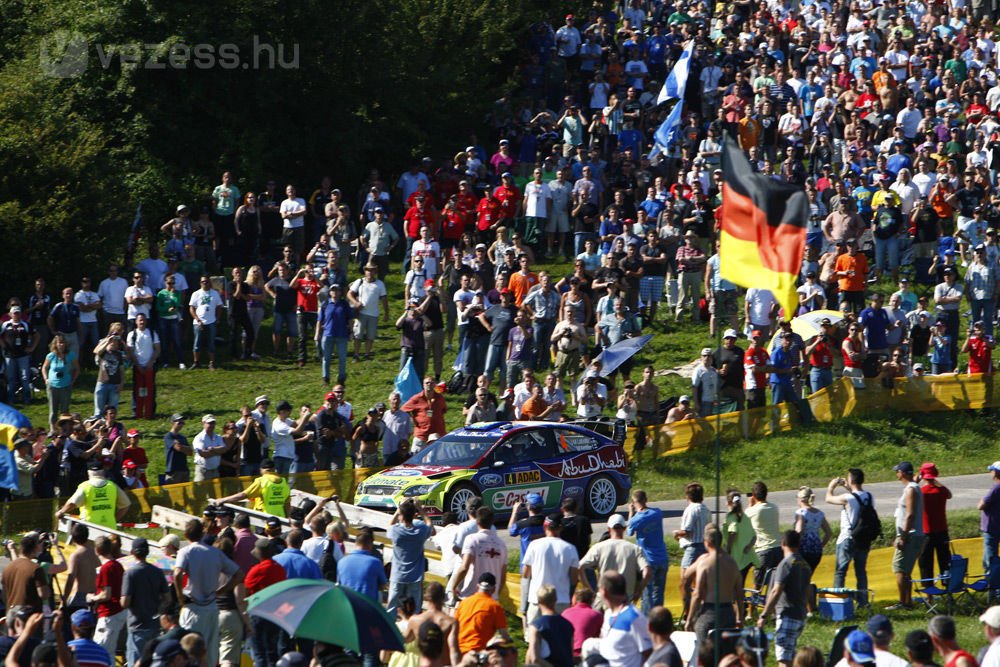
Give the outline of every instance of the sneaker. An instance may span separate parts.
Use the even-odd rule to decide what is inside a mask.
[[[297,362],[297,366],[300,368],[306,367],[305,366],[306,362],[304,360],[300,360]]]
[[[257,353],[253,353],[250,355],[250,359],[255,361],[259,361],[261,359],[260,355],[256,354]]]
[[[215,366],[214,362],[209,362],[208,367],[208,369],[212,371],[216,370],[216,366]]]
[[[199,368],[199,366],[196,362],[189,367],[189,370],[194,370]]]
[[[185,364],[181,363],[177,366],[180,370],[184,370],[187,368]]]
[[[905,605],[901,603],[896,603],[885,608],[885,611],[896,611],[911,610],[914,608],[913,605]]]

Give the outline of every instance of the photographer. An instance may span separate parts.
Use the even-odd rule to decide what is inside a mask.
[[[420,378],[425,375],[426,360],[424,344],[424,325],[423,314],[420,306],[423,300],[419,297],[411,297],[404,312],[395,322],[395,327],[401,331],[401,351],[399,367],[400,372],[406,367],[407,362],[412,360],[415,372]]]
[[[832,369],[834,354],[834,348],[830,343],[831,338],[830,333],[833,327],[829,319],[825,317],[821,322],[822,332],[811,341],[805,348],[805,355],[808,359],[810,368],[809,377],[810,391],[814,393],[833,384],[833,373]]]
[[[126,358],[121,332],[121,324],[115,323],[111,328],[108,336],[98,342],[94,350],[95,359],[97,364],[97,379],[94,391],[94,415],[102,415],[108,406],[117,408],[124,379],[124,362]]]
[[[583,382],[576,390],[577,398],[577,416],[584,419],[598,417],[603,412],[608,400],[607,388],[598,382],[598,373],[592,370],[587,372]]]

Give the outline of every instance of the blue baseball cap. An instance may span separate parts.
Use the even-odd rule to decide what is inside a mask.
[[[544,502],[542,496],[537,493],[529,493],[526,497],[526,503],[529,508],[533,508],[542,507]]]
[[[876,614],[870,618],[867,624],[867,630],[872,636],[887,640],[893,635],[893,626],[890,619],[885,614]]]
[[[872,637],[867,633],[859,630],[855,630],[849,634],[844,643],[844,648],[850,656],[853,661],[859,663],[874,663],[876,659],[874,651],[874,643]]]
[[[87,609],[81,609],[74,612],[71,617],[71,624],[79,628],[88,627],[92,627],[96,625],[96,618],[95,614]]]

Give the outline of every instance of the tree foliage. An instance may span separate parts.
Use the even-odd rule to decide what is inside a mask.
[[[422,152],[446,155],[468,141],[509,78],[528,25],[561,10],[555,0],[341,0],[337,2],[257,0],[123,0],[114,3],[91,0],[9,0],[0,9],[0,229],[4,241],[0,254],[7,275],[8,293],[24,290],[37,272],[52,276],[54,281],[71,280],[98,263],[119,257],[136,205],[142,201],[148,224],[166,221],[177,202],[193,203],[205,197],[223,169],[232,169],[244,191],[272,177],[311,188],[324,173],[352,188],[370,166],[391,172]],[[195,60],[198,45],[218,50],[226,44],[239,48],[241,61],[236,68]],[[81,54],[87,59],[84,67],[73,68]],[[269,52],[281,61],[270,68]]]

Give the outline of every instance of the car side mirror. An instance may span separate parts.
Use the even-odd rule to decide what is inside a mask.
[[[493,468],[498,468],[502,467],[506,465],[504,461],[500,460],[498,460],[493,463]]]

